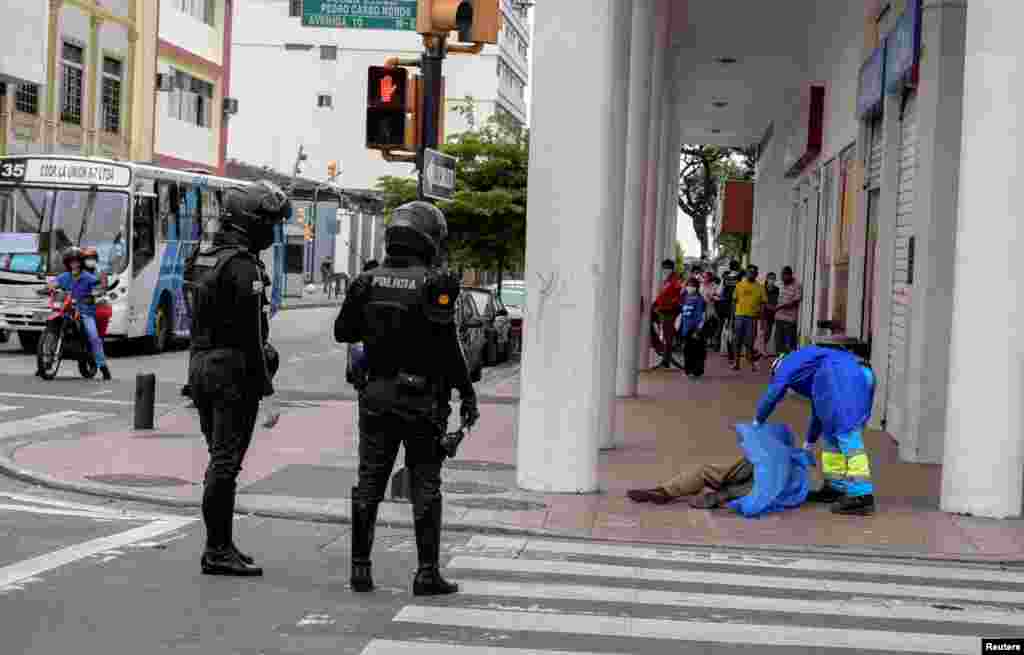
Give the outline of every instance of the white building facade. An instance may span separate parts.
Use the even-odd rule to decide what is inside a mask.
[[[233,31],[232,92],[245,109],[232,120],[229,158],[290,173],[294,168],[300,144],[308,158],[301,167],[303,176],[326,180],[328,163],[337,161],[339,177],[334,181],[347,188],[373,188],[382,175],[402,176],[411,174],[412,165],[385,162],[378,152],[365,150],[365,115],[368,67],[383,65],[388,57],[417,58],[422,52],[422,38],[413,31],[369,30],[301,26],[301,3],[285,0],[235,0],[236,19]],[[467,129],[472,122],[479,126],[491,114],[504,113],[525,125],[527,115],[525,95],[528,83],[530,34],[526,11],[507,0],[501,0],[504,23],[498,45],[486,46],[480,55],[451,55],[445,60],[446,94],[445,132],[448,136]]]
[[[768,272],[790,264],[805,287],[801,331],[804,341],[842,337],[868,348],[878,383],[872,427],[888,430],[905,461],[942,464],[941,507],[947,511],[999,518],[1021,516],[1024,497],[1024,378],[1017,209],[1024,46],[1016,33],[1024,8],[1009,0],[791,0],[784,3],[753,3],[746,0],[561,0],[536,5],[535,76],[531,116],[530,216],[526,258],[527,305],[517,448],[518,484],[547,493],[590,493],[600,490],[598,450],[621,445],[614,398],[636,395],[636,376],[645,363],[643,302],[653,294],[652,275],[674,220],[665,186],[679,176],[678,144],[762,145],[756,176],[752,261]],[[565,79],[575,79],[572,103],[565,102]],[[620,317],[619,330],[607,330],[609,313]],[[632,164],[620,169],[623,148]],[[631,20],[633,39],[620,28]]]

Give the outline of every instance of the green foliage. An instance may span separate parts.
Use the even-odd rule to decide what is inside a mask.
[[[725,257],[742,261],[745,255],[748,254],[749,236],[742,234],[727,233],[719,235],[718,241],[719,251],[719,256]]]
[[[682,242],[677,240],[674,244],[674,256],[676,264],[676,272],[683,272],[685,268],[684,258],[685,260],[685,250]]]
[[[452,136],[440,150],[456,159],[456,191],[451,201],[437,202],[438,207],[445,212],[449,228],[449,259],[453,268],[461,266],[482,270],[506,270],[522,262],[525,254],[526,222],[526,195],[529,150],[528,131],[506,117],[492,116],[481,127]],[[394,207],[417,198],[417,179],[387,176],[379,179],[377,187],[383,194],[388,214]]]
[[[681,152],[681,162],[679,184],[678,205],[692,220],[693,226],[701,246],[701,257],[705,258],[708,252],[707,235],[707,218],[714,212],[720,182],[730,179],[753,180],[757,155],[756,147],[740,148],[726,148],[704,145],[683,145]]]

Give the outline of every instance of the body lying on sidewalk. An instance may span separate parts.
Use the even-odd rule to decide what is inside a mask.
[[[692,496],[689,504],[693,507],[703,509],[718,508],[728,501],[747,495],[753,489],[754,475],[754,466],[745,458],[741,458],[727,466],[708,464],[699,465],[681,472],[651,489],[634,489],[627,492],[628,497],[636,502],[651,502],[657,504],[665,504],[684,497]],[[704,493],[705,487],[711,490]]]

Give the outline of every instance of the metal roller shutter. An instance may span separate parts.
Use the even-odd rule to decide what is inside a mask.
[[[918,143],[916,105],[916,96],[912,96],[907,102],[902,120],[898,180],[898,199],[896,217],[896,239],[894,255],[889,332],[888,375],[885,422],[886,430],[896,436],[903,430],[906,399],[906,376],[912,282],[911,274],[913,238],[914,183],[918,165]]]
[[[870,147],[868,159],[866,163],[868,189],[876,189],[880,187],[883,162],[884,148],[884,138],[883,121],[881,117],[873,121],[870,128]]]

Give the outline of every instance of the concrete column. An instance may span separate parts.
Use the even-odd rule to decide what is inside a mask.
[[[605,280],[606,320],[599,323],[602,328],[602,345],[595,353],[599,361],[598,398],[605,401],[598,406],[599,445],[606,450],[624,442],[624,433],[614,428],[614,403],[618,353],[618,323],[611,318],[621,315],[621,276],[624,222],[623,208],[625,195],[627,134],[628,128],[627,112],[630,93],[630,75],[631,29],[622,29],[626,25],[632,25],[633,6],[634,0],[619,0],[614,3],[612,58],[614,76],[611,100],[609,108],[612,114],[612,123],[608,138],[612,141],[611,172],[607,186],[607,205],[605,210],[612,218],[612,230],[601,262]]]
[[[656,0],[656,22],[657,30],[655,34],[652,60],[650,118],[646,177],[648,181],[644,190],[644,208],[641,267],[642,310],[639,331],[640,335],[638,364],[640,368],[649,368],[651,357],[649,318],[653,299],[651,295],[654,277],[655,241],[660,153],[662,118],[666,94],[665,69],[668,50],[670,25],[674,3],[670,0]]]
[[[87,87],[85,103],[86,109],[83,124],[83,150],[85,154],[95,155],[98,150],[99,128],[97,112],[98,93],[100,73],[100,60],[99,31],[103,22],[100,17],[93,15],[90,19],[88,62],[86,68],[86,77]]]
[[[631,39],[626,170],[625,174],[624,225],[622,240],[622,254],[618,352],[616,378],[616,396],[631,397],[637,395],[641,310],[641,298],[647,291],[641,287],[644,203],[648,177],[647,167],[651,116],[652,68],[652,54],[656,32],[657,0],[634,0]]]
[[[1021,295],[1024,275],[1018,262],[1024,239],[1016,191],[1024,182],[1016,159],[1024,147],[1024,133],[1019,108],[1024,100],[1024,73],[1019,64],[1024,52],[1019,33],[1020,12],[1015,2],[970,2],[967,8],[962,133],[959,184],[946,434],[943,460],[941,509],[997,519],[1021,515],[1024,450],[1024,363],[1020,336],[1024,327],[1024,299]]]
[[[614,173],[612,129],[614,111],[580,111],[581,107],[609,107],[615,85],[615,21],[617,0],[561,0],[536,6],[535,58],[545,63],[535,70],[531,135],[529,212],[548,219],[530,221],[527,228],[526,277],[528,287],[522,377],[517,446],[517,483],[524,489],[546,492],[589,493],[598,489],[598,454],[603,426],[598,425],[602,405],[612,402],[611,385],[602,384],[601,360],[593,355],[603,344],[610,270],[603,260],[616,233],[620,209],[609,206],[608,194],[594,191],[606,188]],[[566,101],[564,82],[575,79],[571,102]]]

